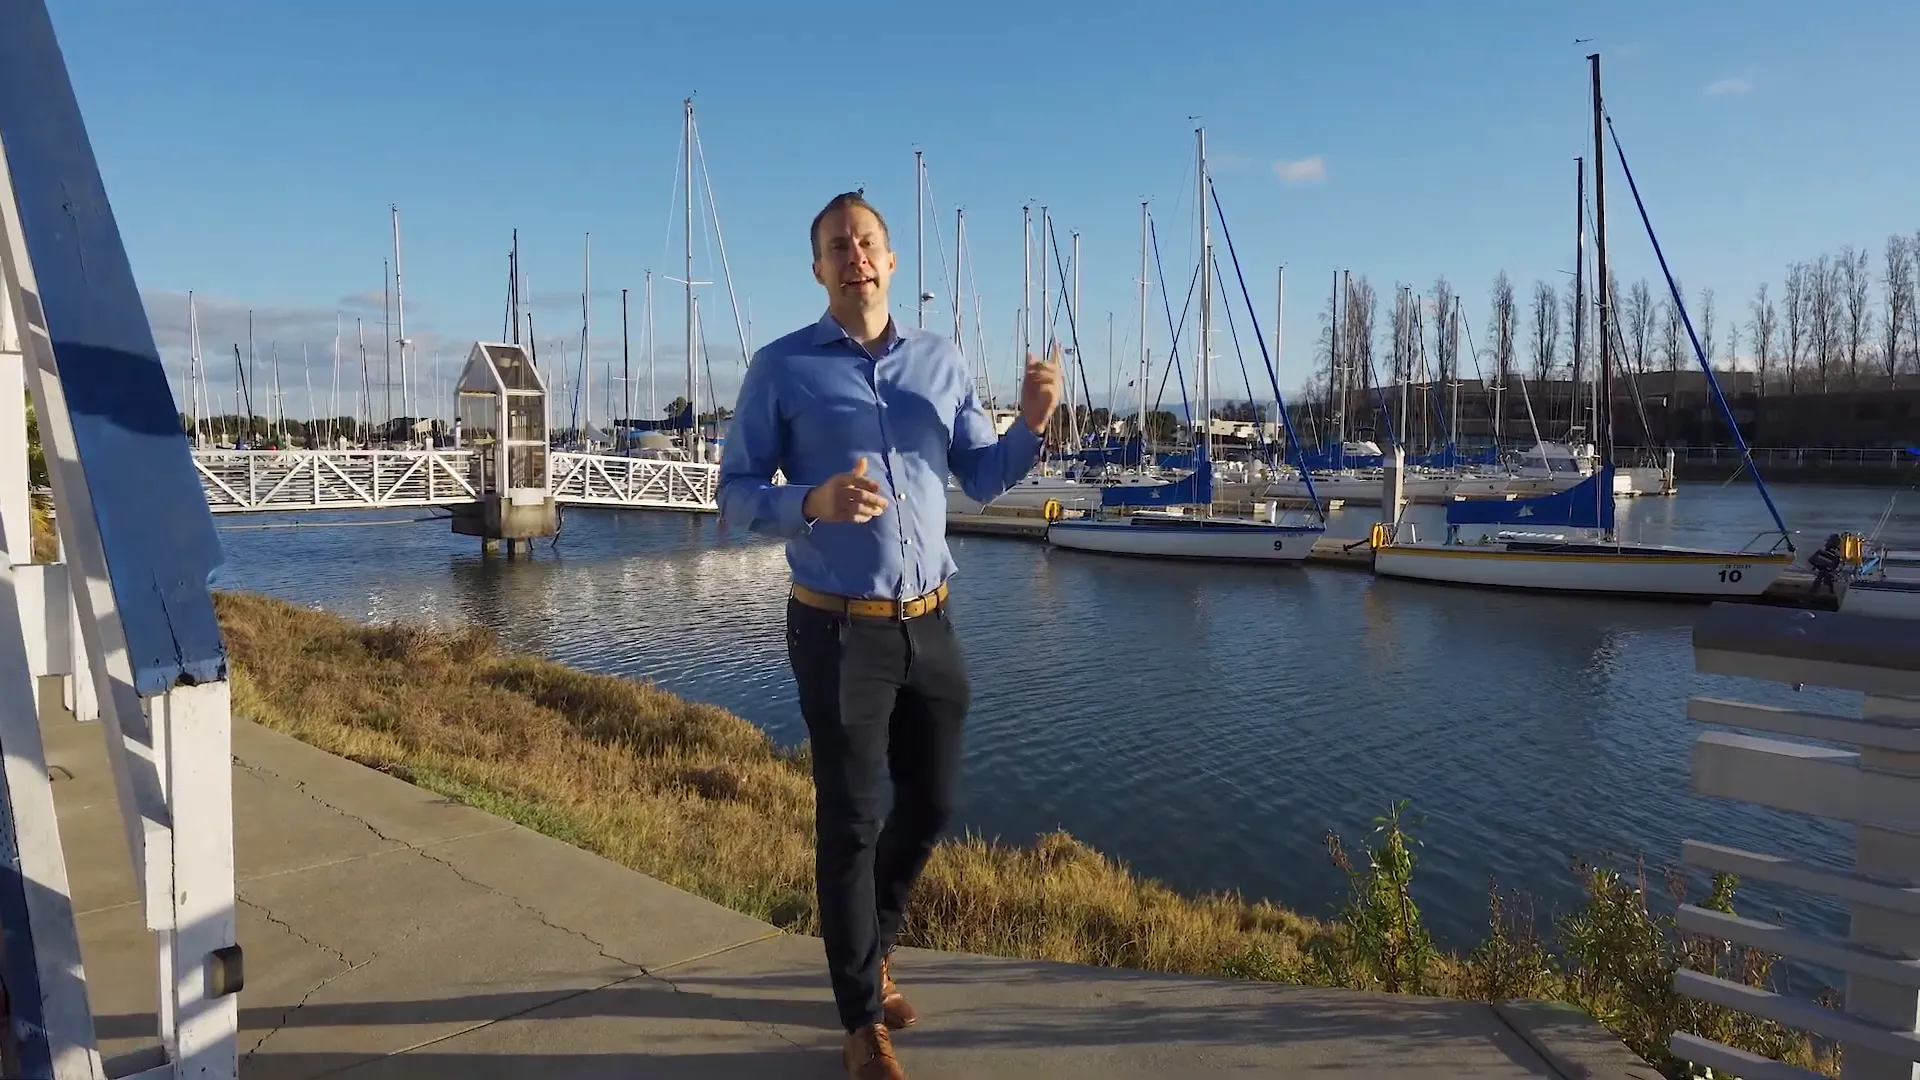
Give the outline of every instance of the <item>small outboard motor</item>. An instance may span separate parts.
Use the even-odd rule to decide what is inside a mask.
[[[1836,573],[1843,563],[1841,551],[1841,538],[1839,534],[1831,534],[1824,546],[1810,555],[1808,561],[1816,576],[1815,591],[1819,592],[1823,590],[1829,594],[1837,594],[1837,582]]]

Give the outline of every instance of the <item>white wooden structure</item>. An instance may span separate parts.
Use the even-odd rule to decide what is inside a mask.
[[[549,404],[545,382],[527,352],[519,344],[476,342],[456,384],[456,411],[465,445],[474,450],[474,490],[498,493],[509,499],[533,494],[541,498],[549,494]]]
[[[1693,839],[1684,843],[1681,857],[1692,866],[1819,893],[1846,903],[1852,920],[1849,940],[1839,941],[1689,905],[1678,911],[1680,928],[1845,972],[1844,1012],[1691,971],[1679,973],[1677,992],[1839,1041],[1844,1080],[1914,1080],[1920,1072],[1920,823],[1920,621],[1841,613],[1816,613],[1720,604],[1709,609],[1693,631],[1695,662],[1699,672],[1856,691],[1864,695],[1858,717],[1694,697],[1687,706],[1690,719],[1765,735],[1711,731],[1698,735],[1692,756],[1693,787],[1698,793],[1856,824],[1857,830],[1851,869],[1833,869],[1831,859],[1803,860],[1790,853],[1747,851]],[[1810,1079],[1818,1075],[1680,1033],[1669,1044],[1680,1058],[1747,1080]],[[1776,739],[1773,735],[1850,745],[1854,750]]]
[[[193,463],[210,509],[216,513],[254,512],[273,510],[334,510],[453,505],[477,502],[474,451],[416,450],[364,450],[292,451],[203,449],[193,451]]]
[[[459,506],[480,502],[487,491],[481,461],[493,462],[494,454],[477,450],[234,450],[206,449],[191,452],[206,504],[217,514],[288,511],[384,509],[394,507]],[[718,464],[661,457],[587,454],[550,450],[526,467],[544,471],[553,500],[559,504],[717,513]],[[515,448],[523,460],[533,456],[528,450]]]
[[[229,691],[225,653],[206,582],[220,551],[178,424],[176,408],[43,0],[0,3],[0,548],[0,752],[0,987],[4,987],[5,1023],[0,1028],[0,1075],[44,1080],[230,1080],[237,1075],[237,995],[243,979],[235,926]],[[133,1061],[103,1062],[98,1052],[35,702],[37,676],[74,673],[91,678],[146,922],[157,950],[157,1051]],[[31,390],[50,475],[65,563],[31,567],[23,402]],[[76,664],[70,647],[76,625],[83,656]]]

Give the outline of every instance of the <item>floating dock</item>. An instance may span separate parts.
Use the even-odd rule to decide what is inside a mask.
[[[950,534],[982,535],[1044,542],[1048,523],[1041,509],[1024,507],[990,507],[979,513],[948,512],[947,525]],[[1786,569],[1764,594],[1750,598],[1727,598],[1727,602],[1742,602],[1756,605],[1830,611],[1837,611],[1846,586],[1842,581],[1836,593],[1825,590],[1812,572],[1798,565]],[[1315,542],[1306,563],[1371,571],[1374,555],[1368,538],[1347,539],[1324,536]],[[1254,507],[1247,503],[1221,503],[1214,506],[1215,513],[1249,516]],[[1063,511],[1063,518],[1083,517],[1083,511]]]

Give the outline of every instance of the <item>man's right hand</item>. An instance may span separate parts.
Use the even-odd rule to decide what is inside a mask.
[[[889,505],[878,482],[866,477],[866,458],[858,458],[851,471],[837,474],[810,490],[803,501],[803,514],[809,521],[847,523],[864,523],[880,515]]]

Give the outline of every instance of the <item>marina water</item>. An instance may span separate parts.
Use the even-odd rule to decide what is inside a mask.
[[[1188,891],[1232,889],[1315,915],[1337,911],[1347,885],[1323,845],[1330,829],[1353,845],[1401,798],[1419,818],[1415,896],[1442,946],[1467,948],[1484,932],[1488,881],[1528,894],[1540,925],[1580,896],[1572,860],[1648,860],[1657,873],[1689,838],[1820,859],[1852,850],[1847,827],[1691,794],[1686,697],[1702,694],[1856,712],[1858,695],[1696,675],[1689,648],[1694,606],[1542,597],[1384,580],[1354,570],[1170,564],[1054,551],[1031,541],[955,536],[954,609],[975,679],[959,827],[1017,843],[1059,827],[1141,872]],[[713,517],[571,509],[555,544],[524,563],[482,559],[474,542],[411,510],[220,518],[227,559],[216,586],[252,590],[359,619],[474,622],[496,630],[506,645],[597,672],[644,680],[739,713],[788,745],[804,737],[784,653],[784,554],[777,542],[723,530]],[[1751,485],[1687,484],[1677,496],[1621,502],[1623,539],[1740,545],[1770,526]],[[1839,529],[1871,530],[1894,490],[1804,486],[1774,492],[1804,553]],[[1841,912],[1790,892],[1744,888],[1743,914],[1844,931]],[[1882,533],[1893,548],[1920,549],[1920,499],[1908,492]],[[1363,538],[1378,510],[1337,511],[1332,534]],[[1414,506],[1409,517],[1437,531],[1441,510]]]

